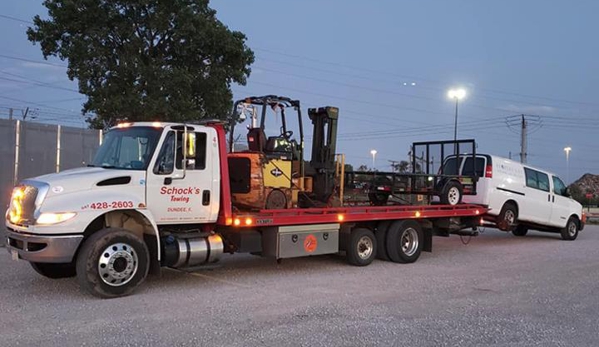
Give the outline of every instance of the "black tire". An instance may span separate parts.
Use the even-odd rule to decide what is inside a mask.
[[[452,205],[456,205],[462,202],[463,189],[462,185],[458,182],[454,181],[448,181],[445,185],[440,196],[440,200],[441,204]]]
[[[388,228],[386,241],[387,253],[391,261],[398,263],[413,263],[419,258],[424,244],[423,233],[420,224],[412,220],[404,220],[402,221],[395,221]]]
[[[74,262],[70,263],[42,263],[30,262],[32,268],[39,274],[48,278],[55,279],[68,278],[76,276],[76,268]]]
[[[352,230],[346,245],[346,256],[348,263],[357,266],[365,266],[370,264],[376,257],[377,243],[376,237],[371,230],[364,228],[356,228]]]
[[[149,270],[150,258],[148,248],[141,239],[127,230],[115,228],[107,228],[97,232],[86,240],[78,256],[76,266],[78,282],[82,288],[93,295],[103,298],[110,298],[128,295],[145,280]]]
[[[267,197],[265,207],[267,209],[286,209],[287,207],[287,198],[284,192],[278,189],[275,189],[271,191]]]
[[[375,234],[377,241],[377,248],[376,257],[379,259],[389,261],[390,259],[388,256],[386,246],[386,241],[387,231],[392,221],[383,221],[377,224],[377,228]]]
[[[572,241],[576,239],[578,235],[579,231],[578,220],[574,217],[570,217],[565,227],[561,231],[561,236],[563,240]]]
[[[383,206],[387,204],[389,198],[389,194],[379,193],[369,193],[368,196],[370,203],[375,206]]]
[[[496,224],[499,229],[503,231],[510,231],[514,229],[517,223],[518,211],[515,205],[510,202],[506,202],[503,206],[497,218]]]
[[[511,231],[514,236],[524,236],[526,235],[528,231],[528,227],[527,227],[523,225],[519,225]]]

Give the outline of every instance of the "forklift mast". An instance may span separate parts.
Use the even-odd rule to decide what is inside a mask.
[[[316,199],[324,202],[329,198],[333,191],[335,184],[335,157],[338,117],[338,108],[327,106],[328,107],[312,108],[308,109],[308,114],[313,126],[312,153],[310,164],[311,168],[315,171],[313,192]]]

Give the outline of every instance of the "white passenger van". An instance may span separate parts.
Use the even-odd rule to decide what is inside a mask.
[[[457,163],[455,155],[447,157],[442,168],[442,173],[448,175],[478,176],[477,195],[463,195],[463,202],[487,205],[490,210],[484,218],[502,230],[511,232],[517,236],[523,236],[531,229],[552,232],[559,232],[564,240],[574,240],[578,236],[578,232],[583,229],[585,221],[582,210],[582,205],[570,197],[569,191],[561,179],[555,174],[504,158],[483,154],[477,154],[475,163],[472,155],[460,155]]]

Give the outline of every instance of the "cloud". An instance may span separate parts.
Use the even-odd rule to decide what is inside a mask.
[[[64,72],[65,71],[67,67],[65,66],[51,65],[42,63],[30,62],[23,62],[22,61],[21,66],[27,68],[31,68],[47,70],[58,71]]]
[[[507,105],[500,108],[511,111],[515,113],[530,114],[544,115],[545,114],[555,113],[557,110],[555,107],[543,105],[520,106],[511,104]]]

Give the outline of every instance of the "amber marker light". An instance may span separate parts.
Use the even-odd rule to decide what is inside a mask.
[[[245,221],[245,225],[248,226],[252,225],[252,219],[250,218],[246,218]]]
[[[239,218],[235,218],[234,220],[234,224],[235,226],[239,226],[241,224],[241,220]]]
[[[342,214],[338,214],[337,218],[340,222],[344,220],[344,215]]]
[[[420,211],[416,211],[415,213],[415,217],[418,218],[421,216],[421,212]]]

